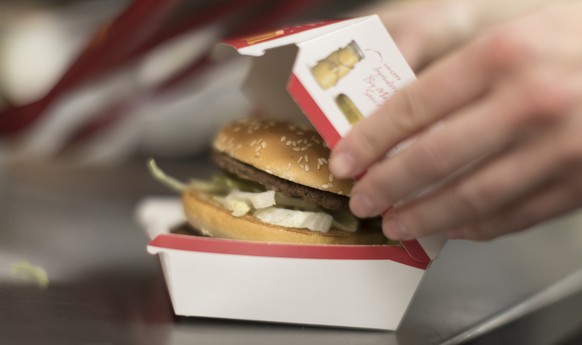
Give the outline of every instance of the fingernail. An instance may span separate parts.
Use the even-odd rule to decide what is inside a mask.
[[[389,239],[396,240],[402,240],[411,239],[410,235],[404,227],[397,219],[393,218],[388,218],[383,220],[383,229],[384,233]]]
[[[330,170],[334,176],[341,178],[352,177],[355,171],[356,167],[355,161],[351,155],[346,153],[340,153],[340,154],[333,156],[330,161]]]
[[[360,194],[356,194],[351,197],[350,204],[350,208],[354,214],[359,217],[368,217],[377,215],[379,212],[375,206],[372,202],[367,196]]]

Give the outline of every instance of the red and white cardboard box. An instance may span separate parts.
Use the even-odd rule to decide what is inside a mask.
[[[185,221],[179,199],[149,198],[138,205],[138,217],[151,239],[148,246],[149,253],[159,255],[175,313],[179,315],[317,325],[393,330],[397,328],[425,272],[444,244],[444,237],[438,236],[403,242],[399,245],[302,245],[248,242],[183,235],[170,233],[171,228]],[[364,117],[370,114],[395,91],[413,79],[414,75],[376,15],[340,21],[326,22],[289,28],[226,42],[240,54],[254,57],[244,89],[264,112],[276,118],[308,119],[332,148],[353,126],[337,101],[338,94],[347,95],[359,115]],[[313,68],[319,64],[327,64],[318,73]],[[340,51],[348,55],[338,57]]]

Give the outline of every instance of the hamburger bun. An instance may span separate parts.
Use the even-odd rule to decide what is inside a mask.
[[[334,245],[345,244],[383,244],[388,241],[381,231],[375,230],[359,230],[355,232],[350,232],[333,229],[326,233],[297,228],[289,228],[265,223],[251,215],[235,216],[218,202],[208,195],[193,190],[183,193],[182,199],[186,216],[189,224],[195,228],[200,230],[205,234],[212,237],[240,240],[279,243]]]
[[[298,126],[294,124],[261,119],[242,119],[227,124],[216,135],[213,144],[213,159],[227,173],[238,178],[260,184],[268,190],[274,190],[291,197],[300,198],[305,202],[331,215],[335,212],[349,212],[348,197],[354,181],[336,179],[331,175],[328,165],[329,149],[315,130]],[[193,189],[187,189],[182,196],[185,213],[189,223],[212,237],[254,241],[308,244],[381,244],[387,241],[380,228],[345,231],[333,227],[326,232],[275,225],[261,221],[250,213],[240,216],[236,216],[212,195]]]

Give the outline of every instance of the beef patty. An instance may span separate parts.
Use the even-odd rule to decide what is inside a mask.
[[[292,197],[298,197],[306,201],[311,202],[329,210],[347,210],[349,206],[349,197],[333,193],[298,184],[278,177],[237,160],[228,155],[213,149],[212,157],[216,164],[224,170],[229,173],[252,182],[256,182],[264,186],[268,189],[277,191]]]

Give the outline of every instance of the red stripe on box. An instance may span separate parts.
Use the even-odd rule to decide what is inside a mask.
[[[306,24],[271,30],[272,31],[261,32],[251,36],[247,35],[243,37],[238,37],[228,38],[223,42],[225,43],[237,49],[238,49],[273,40],[292,35],[317,28],[333,24],[345,20],[343,19],[336,20],[331,20],[314,23]]]
[[[329,148],[333,148],[337,142],[341,139],[340,135],[324,113],[311,96],[296,76],[295,74],[292,74],[289,80],[287,88],[290,94],[319,133],[326,142]]]
[[[411,258],[402,246],[376,245],[307,245],[276,243],[267,243],[221,239],[174,234],[162,234],[150,241],[149,245],[153,247],[198,252],[253,256],[287,258],[310,259],[362,260],[391,260],[409,266],[425,270],[429,262],[420,262]]]

